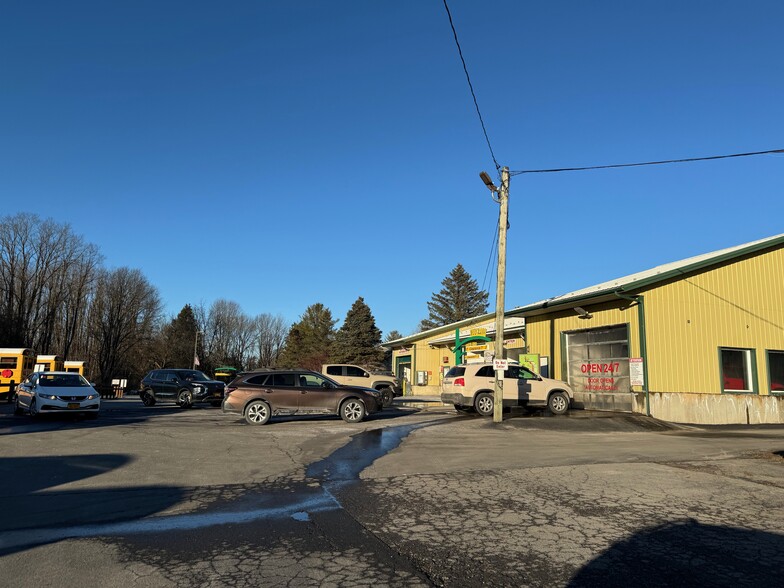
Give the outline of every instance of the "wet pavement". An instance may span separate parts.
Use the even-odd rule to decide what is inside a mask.
[[[779,585],[777,571],[784,562],[784,429],[706,429],[673,425],[638,416],[572,412],[569,417],[511,416],[501,424],[442,408],[421,411],[395,408],[359,425],[348,425],[335,418],[280,419],[264,427],[249,427],[214,410],[144,410],[131,401],[110,403],[101,423],[15,420],[0,410],[0,489],[13,505],[0,520],[0,576],[19,586],[273,586],[434,585],[438,586]],[[42,565],[28,566],[31,556]]]

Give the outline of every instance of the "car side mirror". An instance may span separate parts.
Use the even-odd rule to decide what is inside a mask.
[[[330,384],[327,382],[322,382],[321,385],[321,387],[327,389],[325,388],[330,388]]]

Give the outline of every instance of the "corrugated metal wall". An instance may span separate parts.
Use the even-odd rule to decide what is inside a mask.
[[[650,390],[659,392],[721,393],[718,346],[755,349],[760,393],[768,393],[768,379],[765,349],[784,350],[784,248],[767,253],[751,256],[707,271],[665,284],[645,293]]]
[[[784,350],[784,248],[765,253],[753,255],[695,274],[660,284],[644,292],[648,379],[649,390],[653,392],[721,393],[718,347],[733,347],[755,349],[759,393],[769,393],[765,350]],[[555,357],[551,360],[556,378],[563,379],[560,336],[562,332],[588,329],[620,324],[629,324],[630,357],[641,357],[637,306],[626,300],[591,306],[588,302],[575,303],[592,313],[590,318],[582,319],[572,310],[526,318],[529,352],[550,355],[553,335]]]

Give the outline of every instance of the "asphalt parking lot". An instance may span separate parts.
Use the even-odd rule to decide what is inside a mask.
[[[169,404],[146,408],[135,398],[106,401],[99,420],[13,417],[10,405],[0,406],[0,487],[6,505],[0,526],[0,577],[7,586],[318,586],[325,585],[548,586],[779,585],[784,554],[784,427],[697,427],[673,425],[638,416],[574,411],[565,417],[511,416],[499,425],[443,407],[427,409],[393,408],[355,426],[334,417],[279,418],[262,427],[252,427],[211,407],[182,410]]]

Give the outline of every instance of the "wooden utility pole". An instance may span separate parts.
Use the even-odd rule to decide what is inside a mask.
[[[501,171],[501,185],[498,192],[500,207],[498,246],[498,255],[495,324],[495,340],[494,355],[496,359],[504,359],[504,322],[506,259],[508,215],[509,181],[510,176],[508,167],[503,167]],[[503,369],[495,372],[494,403],[493,423],[500,423],[503,419]]]

